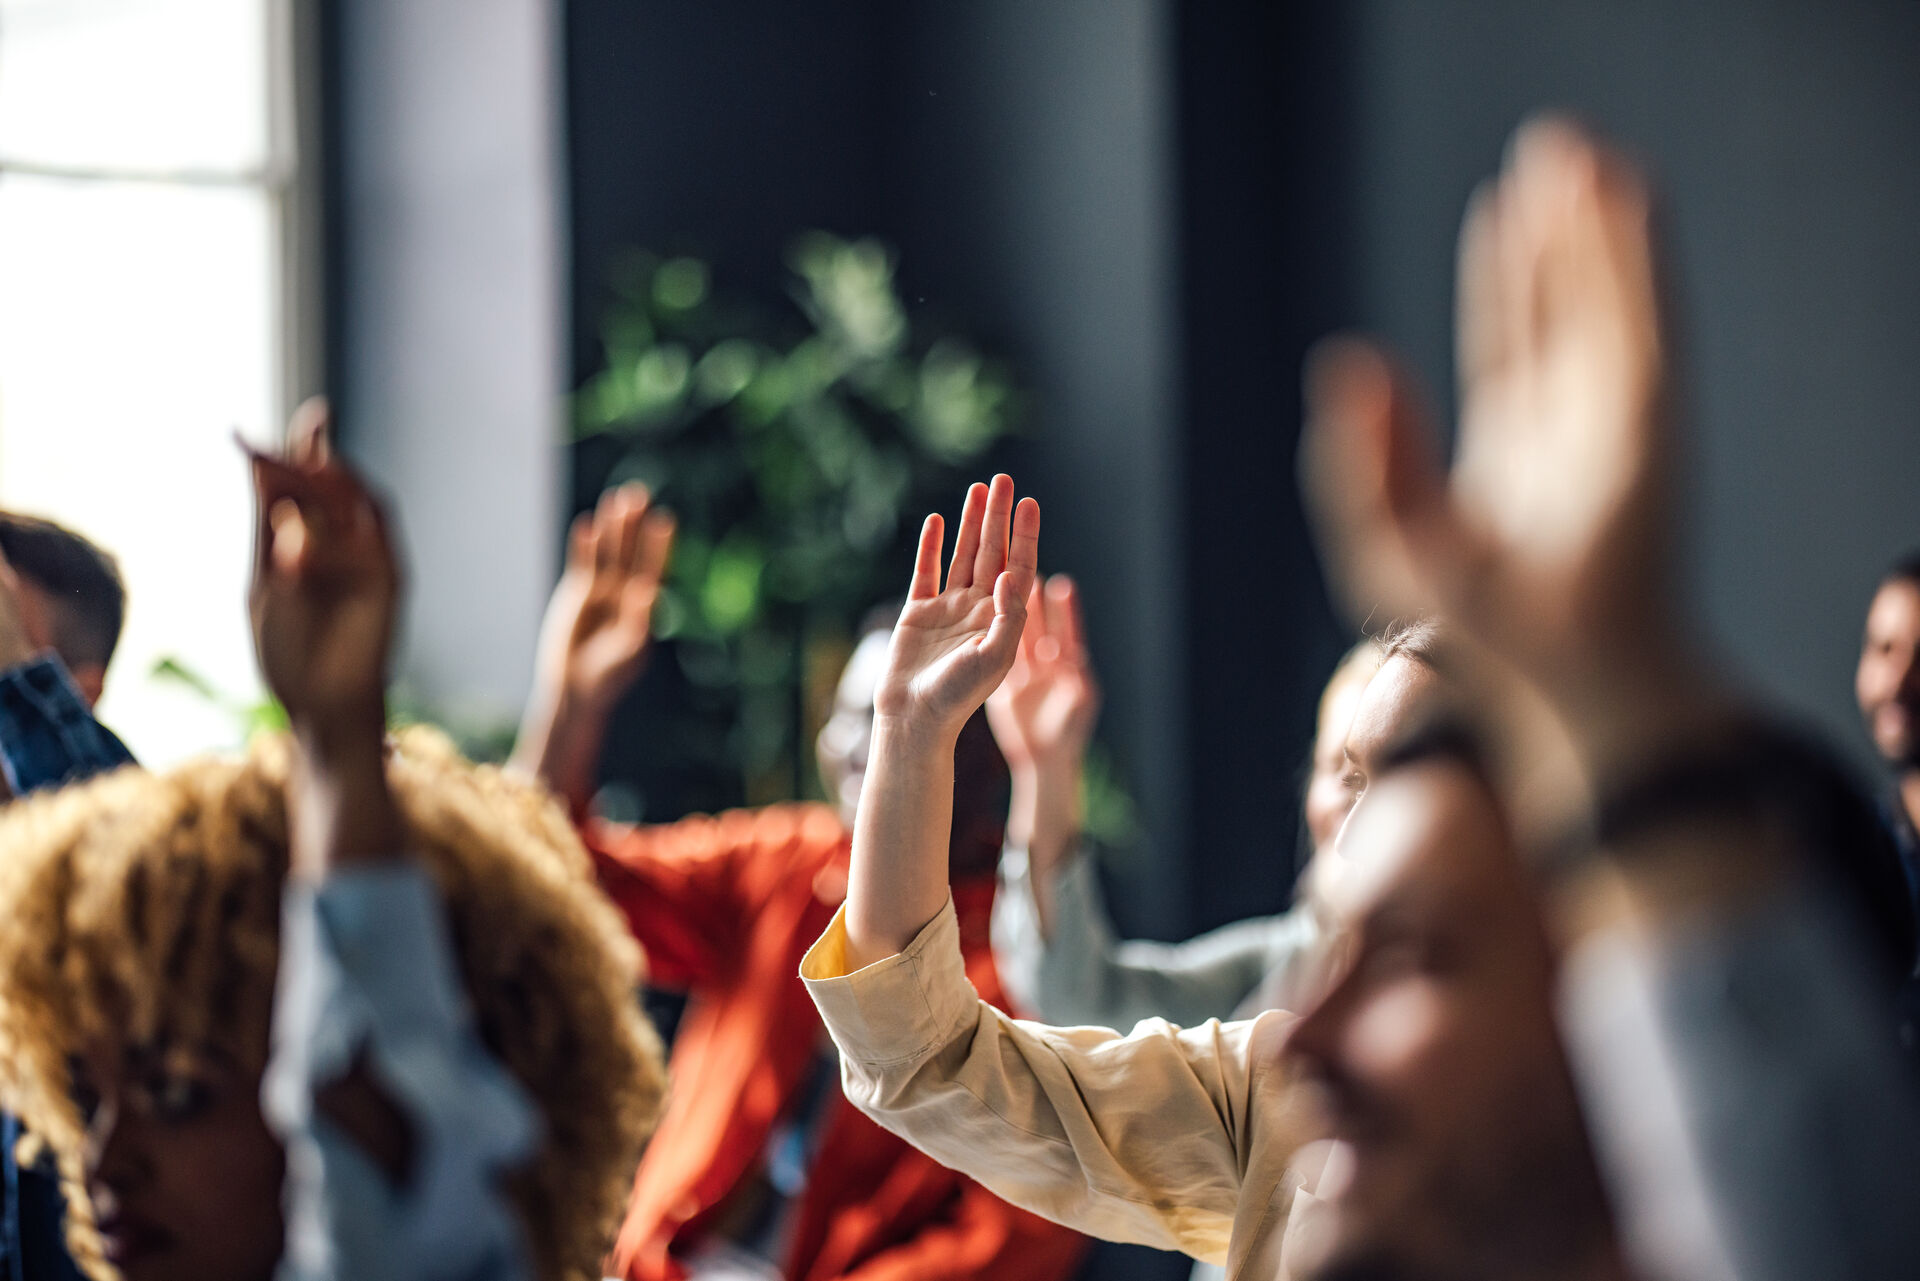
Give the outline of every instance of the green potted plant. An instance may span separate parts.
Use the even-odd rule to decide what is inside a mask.
[[[789,252],[791,309],[759,313],[715,293],[705,262],[635,253],[621,265],[604,331],[606,366],[575,395],[577,432],[617,440],[621,456],[607,483],[642,479],[678,517],[680,534],[654,626],[688,679],[697,709],[715,732],[686,735],[679,747],[718,773],[737,776],[752,803],[814,792],[809,734],[863,611],[900,590],[921,514],[951,506],[985,451],[1014,428],[1021,399],[1002,368],[960,339],[916,335],[896,292],[893,255],[873,239],[849,241],[814,231],[797,238]]]

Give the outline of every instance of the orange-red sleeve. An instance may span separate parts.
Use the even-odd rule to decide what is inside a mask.
[[[899,1244],[872,1255],[843,1275],[838,1281],[1061,1281],[1075,1273],[1090,1243],[1087,1237],[1010,1205],[969,1179],[965,1179],[948,1211]]]
[[[623,914],[647,955],[649,984],[685,990],[715,980],[738,954],[745,923],[741,870],[754,835],[750,816],[729,814],[718,817],[696,816],[665,825],[629,826],[590,820],[581,826],[581,836],[594,861],[600,885]]]

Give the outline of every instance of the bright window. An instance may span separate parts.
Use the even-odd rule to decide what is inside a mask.
[[[58,519],[116,554],[129,587],[128,621],[99,712],[145,762],[160,765],[239,738],[236,715],[153,671],[166,658],[201,674],[237,706],[258,697],[242,604],[252,528],[246,473],[231,436],[271,440],[287,400],[289,331],[302,313],[284,265],[297,178],[290,106],[289,0],[0,0],[0,506]]]

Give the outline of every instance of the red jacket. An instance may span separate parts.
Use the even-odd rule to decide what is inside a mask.
[[[802,955],[827,926],[845,893],[848,838],[835,814],[822,805],[790,805],[638,828],[589,823],[583,833],[606,889],[647,951],[650,983],[690,993],[673,1049],[667,1108],[637,1173],[634,1193],[610,1263],[613,1275],[636,1281],[678,1281],[685,1273],[674,1256],[694,1247],[742,1179],[757,1169],[769,1135],[803,1080],[825,1034],[797,973]],[[817,1152],[794,1219],[791,1249],[782,1269],[789,1281],[1060,1281],[1079,1264],[1087,1239],[1009,1205],[914,1150],[858,1113],[836,1091],[821,1119]],[[984,999],[1004,1004],[987,937],[993,882],[988,876],[953,886],[969,974]]]

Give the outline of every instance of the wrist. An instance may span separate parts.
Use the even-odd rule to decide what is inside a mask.
[[[387,778],[383,742],[368,743],[356,738],[350,745],[339,747],[324,756],[314,755],[299,739],[288,794],[293,874],[316,883],[338,866],[382,861],[400,854],[402,824]]]
[[[1062,766],[1022,772],[1013,778],[1008,830],[1010,842],[1024,847],[1035,866],[1050,867],[1060,861],[1081,829],[1080,769]]]
[[[383,760],[386,728],[386,710],[384,696],[378,692],[331,706],[322,714],[301,713],[290,715],[290,729],[306,768],[322,774],[364,768],[369,761],[377,763]]]
[[[1601,791],[1674,754],[1724,741],[1744,723],[1740,702],[1729,688],[1702,663],[1671,656],[1663,661],[1617,665],[1575,686],[1548,692],[1548,700],[1591,788]]]
[[[883,755],[902,761],[941,759],[950,771],[959,735],[964,723],[948,726],[921,715],[875,713],[870,749],[870,766]]]
[[[563,679],[552,686],[547,699],[557,716],[588,723],[602,724],[610,718],[614,709],[632,686],[632,680],[616,682],[595,682]]]

